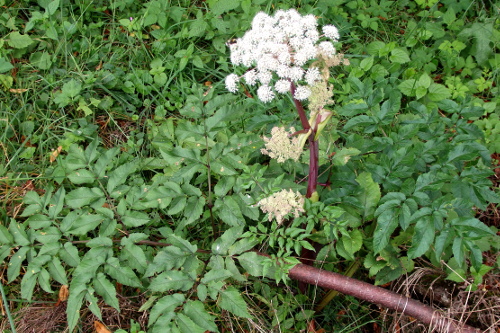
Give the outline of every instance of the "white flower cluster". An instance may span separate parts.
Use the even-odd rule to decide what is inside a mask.
[[[303,150],[300,142],[297,136],[290,138],[288,134],[291,134],[295,133],[295,128],[293,127],[290,128],[288,133],[287,132],[284,127],[274,127],[271,131],[271,138],[263,137],[265,144],[266,149],[261,149],[261,153],[265,155],[269,155],[271,158],[276,159],[278,163],[283,163],[288,159],[292,159],[297,162]]]
[[[225,81],[227,90],[235,93],[238,89],[238,82],[242,77],[248,85],[262,84],[257,91],[258,98],[264,102],[272,101],[276,93],[284,94],[290,92],[292,82],[298,85],[293,97],[298,100],[306,100],[311,93],[310,86],[321,79],[320,70],[316,67],[310,67],[305,71],[303,67],[307,62],[320,56],[329,57],[335,55],[336,51],[332,43],[339,39],[338,29],[332,25],[327,25],[322,28],[322,36],[317,29],[317,19],[312,15],[301,16],[295,9],[278,10],[273,17],[261,12],[254,17],[251,30],[247,31],[243,37],[238,39],[235,43],[229,44],[231,55],[231,62],[235,65],[241,65],[250,69],[241,77],[235,74],[228,75]],[[319,41],[323,37],[330,40]],[[300,85],[299,82],[306,82]]]
[[[285,191],[285,189],[281,191],[273,194],[269,197],[263,199],[259,201],[259,205],[261,209],[264,213],[268,213],[268,220],[271,221],[274,217],[279,225],[282,223],[285,216],[292,213],[295,217],[299,217],[299,213],[304,212],[304,197],[298,192],[294,192],[290,189]]]

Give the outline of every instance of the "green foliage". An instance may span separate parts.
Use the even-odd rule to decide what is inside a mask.
[[[261,314],[268,328],[288,332],[305,329],[312,314],[307,296],[284,292],[283,285],[291,285],[287,275],[303,248],[316,251],[324,269],[341,270],[338,262],[362,261],[368,275],[381,285],[411,271],[419,257],[446,271],[449,279],[459,283],[472,276],[471,291],[478,287],[491,267],[483,263],[482,251],[500,249],[497,230],[478,221],[476,212],[500,201],[488,178],[493,174],[490,153],[500,153],[499,82],[500,47],[498,10],[474,1],[417,1],[287,1],[283,2],[211,0],[205,2],[125,1],[49,1],[19,2],[4,7],[0,16],[0,141],[2,149],[0,180],[4,197],[0,211],[0,256],[7,264],[7,282],[21,285],[20,297],[32,301],[42,292],[54,293],[60,285],[69,285],[67,318],[70,329],[77,327],[82,306],[101,318],[100,301],[120,310],[117,283],[148,296],[141,309],[149,314],[148,328],[132,324],[129,332],[219,332],[228,313],[243,321]],[[309,156],[281,165],[260,155],[261,139],[276,124],[294,125],[297,121],[291,101],[283,99],[264,106],[255,99],[226,93],[220,81],[230,71],[226,41],[245,32],[256,12],[292,7],[321,18],[321,24],[334,23],[340,28],[341,44],[351,65],[340,68],[330,79],[335,88],[334,126],[326,127],[320,135],[319,202],[305,201],[306,214],[279,224],[267,221],[258,208],[258,200],[284,188],[304,192]],[[33,182],[35,190],[16,192],[28,183]],[[258,301],[259,312],[247,305]],[[259,256],[255,250],[266,252],[270,257]],[[256,94],[252,87],[246,87],[250,96]]]

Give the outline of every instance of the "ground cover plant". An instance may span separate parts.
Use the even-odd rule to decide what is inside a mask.
[[[261,0],[153,1],[59,1],[0,1],[0,142],[2,154],[0,168],[0,243],[3,331],[8,332],[107,331],[130,332],[212,332],[235,331],[266,332],[333,331],[337,332],[430,331],[407,318],[390,321],[376,306],[311,286],[299,285],[288,278],[288,270],[300,261],[400,291],[448,309],[452,317],[487,332],[499,327],[499,229],[500,125],[500,5],[492,1],[265,1]],[[254,59],[240,60],[235,55],[256,17],[266,20],[265,14],[303,16],[313,45],[322,45],[336,61],[295,44],[290,59],[280,62],[294,65],[300,74],[269,74],[269,62],[258,63],[264,52]],[[288,140],[288,157],[274,150],[276,137]],[[274,209],[278,206],[290,205],[290,211]]]

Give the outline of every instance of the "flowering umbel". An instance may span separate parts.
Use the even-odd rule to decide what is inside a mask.
[[[279,225],[282,223],[285,216],[292,213],[295,217],[299,217],[299,213],[303,212],[305,211],[303,207],[304,203],[304,197],[298,192],[294,192],[290,189],[288,190],[283,190],[272,195],[259,201],[260,208],[264,213],[268,213],[268,220],[271,221],[274,217]]]
[[[323,35],[318,32],[316,18],[312,15],[301,16],[294,8],[287,10],[278,10],[273,17],[262,12],[258,13],[252,21],[252,28],[234,43],[229,45],[231,53],[231,62],[235,65],[241,65],[250,69],[241,77],[235,74],[227,75],[225,82],[228,90],[235,93],[238,89],[238,82],[242,77],[248,85],[260,84],[257,93],[259,99],[264,102],[272,101],[277,94],[283,94],[290,92],[292,82],[297,86],[293,97],[298,100],[307,100],[311,94],[311,88],[317,82],[321,80],[320,70],[314,66],[304,69],[304,65],[313,59],[334,57],[337,52],[332,42],[336,42],[339,37],[338,29],[332,25],[325,25],[322,29]]]

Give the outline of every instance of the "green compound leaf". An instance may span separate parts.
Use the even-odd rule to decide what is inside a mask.
[[[255,252],[247,252],[237,257],[240,264],[245,270],[247,272],[251,275],[256,277],[264,275],[263,270],[263,262],[267,259],[264,257],[259,255]]]
[[[148,214],[142,212],[134,211],[130,211],[121,217],[124,224],[128,227],[138,227],[147,224],[150,220]]]
[[[240,292],[234,287],[231,286],[224,290],[219,292],[220,298],[220,302],[218,303],[221,308],[230,312],[240,317],[249,318],[253,317],[248,313],[247,306]]]

